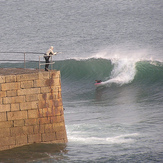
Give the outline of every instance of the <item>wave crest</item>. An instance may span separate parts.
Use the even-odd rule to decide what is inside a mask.
[[[91,59],[86,59],[78,60],[72,59],[61,61],[56,61],[55,68],[59,69],[61,72],[62,78],[69,81],[73,82],[84,81],[88,83],[93,82],[97,79],[102,80],[104,84],[108,85],[113,84],[122,85],[131,83],[136,82],[147,82],[151,81],[156,82],[163,81],[163,64],[162,62],[154,61],[149,61],[145,60],[141,61],[136,61],[128,59],[123,59],[115,58],[111,59],[93,58],[89,58]]]

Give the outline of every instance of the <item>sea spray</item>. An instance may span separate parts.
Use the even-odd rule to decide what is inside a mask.
[[[112,59],[111,61],[114,66],[114,67],[111,73],[110,79],[107,81],[105,82],[111,83],[115,83],[121,85],[129,83],[133,80],[136,73],[136,61],[127,59]]]

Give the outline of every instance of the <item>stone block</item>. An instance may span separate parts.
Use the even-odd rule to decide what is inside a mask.
[[[54,91],[49,87],[41,87],[41,93],[51,93],[49,92]]]
[[[6,97],[6,91],[0,91],[0,98],[5,97]]]
[[[24,135],[23,126],[18,126],[20,127],[16,127],[10,128],[10,132],[11,136],[12,137],[20,135]]]
[[[7,112],[8,121],[9,120],[16,120],[23,119],[27,119],[27,111],[15,111],[11,112]]]
[[[12,82],[14,83],[7,83],[1,84],[1,90],[4,91],[9,90],[9,91],[13,90],[17,90],[20,89],[20,83],[16,82]]]
[[[41,134],[30,134],[32,135],[28,135],[28,143],[37,143],[41,142]]]
[[[26,102],[25,101],[25,96],[17,96],[15,97],[9,97],[3,98],[2,103],[5,104],[18,103]]]
[[[10,128],[11,132],[11,136],[15,136],[16,134],[16,136],[20,135],[24,135],[33,134],[33,126],[20,126],[16,127]]]
[[[17,75],[17,81],[24,81],[37,80],[39,77],[38,73],[32,73],[28,74],[23,74]]]
[[[0,83],[5,83],[5,76],[0,76]]]
[[[56,140],[56,133],[54,132],[52,133],[46,133],[42,134],[42,141],[44,142],[48,142]]]
[[[59,86],[52,86],[51,89],[53,89],[53,92],[61,92],[61,87]]]
[[[58,91],[57,94],[53,93],[47,93],[39,94],[38,97],[39,101],[41,101],[45,100],[43,101],[48,100],[57,100],[56,102],[60,101],[59,100],[62,101],[56,97],[58,97]],[[61,103],[61,105],[62,105],[62,104]]]
[[[38,101],[34,101],[30,102],[26,102],[20,103],[20,110],[24,110],[37,109],[38,107]]]
[[[64,131],[60,131],[56,132],[56,138],[57,140],[66,139],[67,137],[65,129]]]
[[[59,122],[61,123],[53,123],[53,127],[55,130],[55,131],[59,130],[57,128],[65,127],[65,123],[63,122]]]
[[[38,119],[34,118],[35,119],[26,119],[25,121],[25,125],[28,126],[33,125],[37,125],[38,123]]]
[[[64,122],[64,116],[62,115],[60,116],[49,117],[51,118],[51,123],[59,123]]]
[[[2,105],[0,103],[0,112],[5,112],[10,111],[10,104]]]
[[[5,137],[9,137],[10,135],[10,129],[8,128],[1,128],[0,131],[0,138]]]
[[[53,127],[53,124],[45,124],[45,133],[51,133],[55,131]]]
[[[18,90],[17,94],[18,92],[18,96],[25,95],[38,94],[40,93],[40,88],[32,88],[30,89],[22,89]]]
[[[38,111],[43,115],[40,117],[51,117],[55,115],[55,110],[52,108],[44,108]]]
[[[48,79],[40,79],[38,80],[34,80],[34,87],[45,87],[46,85],[46,80]]]
[[[30,119],[34,118],[38,118],[38,109],[34,109],[36,110],[28,110],[28,118],[32,118]]]
[[[27,143],[27,135],[18,135],[20,136],[16,136],[16,145],[26,145]]]
[[[17,90],[13,90],[11,91],[7,91],[6,96],[8,97],[12,97],[17,96]]]
[[[49,113],[51,113],[51,116],[59,116],[63,115],[63,107],[61,106],[57,106],[59,107],[51,106],[53,107],[49,108]]]
[[[4,122],[0,122],[0,128],[9,128],[13,127],[13,123],[14,125],[13,121],[2,121]]]
[[[26,100],[27,102],[34,101],[38,101],[38,94],[33,94],[31,95],[26,95]]]
[[[42,124],[40,125],[45,124],[49,124],[51,122],[50,119],[51,121],[50,117],[45,117],[47,118],[39,118],[39,124]]]
[[[7,83],[16,82],[16,75],[9,75],[5,77],[5,82]]]
[[[55,98],[55,99],[59,99],[63,97],[62,96],[61,91],[55,91],[54,90],[53,95]]]
[[[60,116],[54,116],[49,118],[51,118],[51,121],[49,122],[54,123],[59,123],[60,121]]]
[[[55,78],[54,81],[54,85],[56,86],[60,86],[61,84],[61,82],[59,78]]]
[[[63,106],[61,97],[60,99],[55,99],[52,101],[54,105],[52,106],[54,106],[58,108],[58,107]]]
[[[54,123],[52,124],[53,126],[54,131],[56,132],[60,131],[64,131],[65,129],[65,123],[63,122],[59,123]]]
[[[49,79],[49,73],[45,72],[39,72],[39,79]]]
[[[11,111],[16,111],[20,110],[19,103],[15,103],[17,104],[11,104]]]
[[[14,127],[23,126],[25,125],[25,123],[23,119],[19,120],[14,120]]]
[[[24,126],[23,128],[23,132],[25,135],[32,134],[33,134],[34,131],[33,126]]]
[[[23,89],[32,88],[33,86],[33,81],[23,81],[22,83],[21,81],[21,86],[19,86]]]
[[[45,131],[44,130],[44,126],[46,125],[42,125],[38,124],[40,125],[35,125],[34,128],[34,133],[44,133]]]
[[[50,71],[52,72],[48,72],[50,73],[50,77],[53,78],[60,78],[60,71]]]
[[[51,79],[48,79],[45,81],[45,85],[43,86],[50,86],[48,87],[54,86],[54,79],[53,78],[49,78]]]
[[[15,145],[15,137],[3,137],[5,138],[1,138],[0,145],[0,147],[3,146],[11,145]]]
[[[7,120],[6,116],[6,112],[1,112],[0,115],[0,121],[6,121]]]

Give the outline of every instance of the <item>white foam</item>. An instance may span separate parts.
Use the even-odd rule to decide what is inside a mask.
[[[134,60],[130,60],[126,58],[124,59],[113,59],[112,62],[114,66],[114,67],[111,73],[110,79],[106,81],[106,84],[110,83],[114,83],[122,85],[125,84],[129,83],[134,79],[136,72],[136,62]]]
[[[78,136],[81,134],[77,134],[75,135],[71,133],[71,135],[69,132],[68,137],[69,142],[74,142],[84,144],[118,144],[129,143],[133,143],[135,141],[135,137],[137,137],[140,135],[137,133],[127,134],[123,134],[118,136],[106,137],[101,138],[97,137],[88,137],[82,136],[84,137]]]
[[[114,66],[110,76],[109,79],[101,83],[103,85],[107,86],[113,83],[120,85],[126,84],[130,83],[134,79],[136,72],[136,64],[137,62],[148,58],[147,51],[145,50],[127,50],[123,49],[119,50],[114,50],[114,51],[108,48],[106,49],[105,49],[90,57],[97,58],[104,58],[110,60],[112,60],[111,61],[113,65]]]

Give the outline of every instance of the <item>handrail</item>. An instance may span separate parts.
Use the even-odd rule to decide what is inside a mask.
[[[9,51],[11,52],[0,52],[0,54],[24,54],[24,59],[22,60],[10,60],[12,59],[8,60],[0,60],[1,61],[24,61],[24,68],[26,68],[26,61],[33,61],[31,60],[26,60],[26,54],[44,54],[46,53],[32,52],[13,52]],[[50,63],[41,63],[40,58],[45,56],[43,55],[41,56],[39,56],[39,71],[40,69],[41,64],[42,65],[51,64],[51,68],[52,70],[52,65],[56,62],[52,62],[52,55],[51,57],[50,55],[51,59]]]
[[[8,51],[10,52],[0,52],[1,53],[14,53],[23,54],[21,53],[25,54],[23,53],[34,54],[44,54],[46,53],[36,52],[14,52]]]

